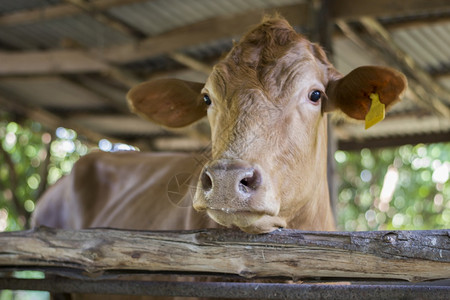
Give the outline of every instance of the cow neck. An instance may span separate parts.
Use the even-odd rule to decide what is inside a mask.
[[[300,203],[304,203],[299,209],[292,219],[288,223],[286,228],[306,230],[335,230],[335,222],[333,213],[331,208],[328,185],[327,174],[327,119],[325,115],[321,121],[317,135],[314,153],[316,154],[313,159],[315,164],[312,170],[313,174],[310,174],[311,181],[308,186],[307,192],[304,191],[305,186],[300,186],[297,188],[296,195],[302,195],[303,199],[296,199]]]

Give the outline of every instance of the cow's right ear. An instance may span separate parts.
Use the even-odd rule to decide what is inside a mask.
[[[167,127],[176,128],[186,126],[202,118],[206,115],[207,107],[202,99],[201,91],[204,86],[203,83],[190,82],[176,79],[159,79],[141,83],[130,90],[127,95],[127,100],[131,111],[144,118]]]

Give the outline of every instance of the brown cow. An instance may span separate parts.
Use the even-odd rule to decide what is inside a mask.
[[[193,229],[217,226],[237,227],[249,233],[265,233],[280,227],[313,230],[334,230],[334,221],[329,202],[326,171],[327,157],[327,111],[340,110],[351,118],[363,120],[371,105],[370,94],[377,93],[387,108],[394,103],[406,87],[405,77],[397,71],[383,67],[359,67],[344,77],[328,61],[322,49],[295,32],[285,20],[276,18],[266,20],[249,32],[214,69],[205,84],[169,79],[146,82],[132,89],[128,95],[129,104],[136,113],[167,127],[185,126],[207,115],[212,131],[212,149],[206,160],[204,155],[139,153],[93,153],[81,159],[75,166],[71,174],[63,179],[39,201],[34,218],[35,224],[66,228],[107,227],[134,229]],[[191,173],[189,184],[194,187],[174,201],[169,192],[171,179]]]

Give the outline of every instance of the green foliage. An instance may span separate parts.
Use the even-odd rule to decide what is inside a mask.
[[[51,134],[45,131],[39,123],[27,120],[20,123],[11,121],[11,116],[0,111],[0,231],[9,230],[19,230],[27,228],[29,217],[35,207],[35,201],[42,193],[49,184],[53,184],[64,174],[70,172],[73,164],[80,156],[87,153],[88,149],[78,140],[75,131],[59,128],[56,133],[56,138],[52,138]]]
[[[396,148],[389,148],[373,150],[364,149],[359,152],[337,151],[335,156],[340,182],[338,200],[338,225],[340,229],[349,231],[360,230],[417,230],[450,228],[450,183],[449,179],[450,165],[450,143],[440,143],[427,145],[419,144],[414,146],[407,145]]]

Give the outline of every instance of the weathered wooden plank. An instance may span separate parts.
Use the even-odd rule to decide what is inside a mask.
[[[106,72],[111,71],[111,67],[107,63],[97,60],[98,56],[94,56],[83,50],[53,50],[51,51],[39,51],[17,52],[0,52],[0,75],[24,75],[47,74],[72,73],[101,72]]]
[[[171,232],[130,231],[107,229],[95,229],[75,231],[41,228],[29,231],[0,233],[0,267],[61,267],[78,269],[95,275],[109,270],[117,270],[190,272],[236,274],[247,278],[281,276],[295,279],[313,277],[370,278],[400,279],[415,281],[450,278],[450,230],[425,231],[369,232],[311,232],[284,230],[262,235],[251,235],[236,231],[226,230],[206,230]]]

